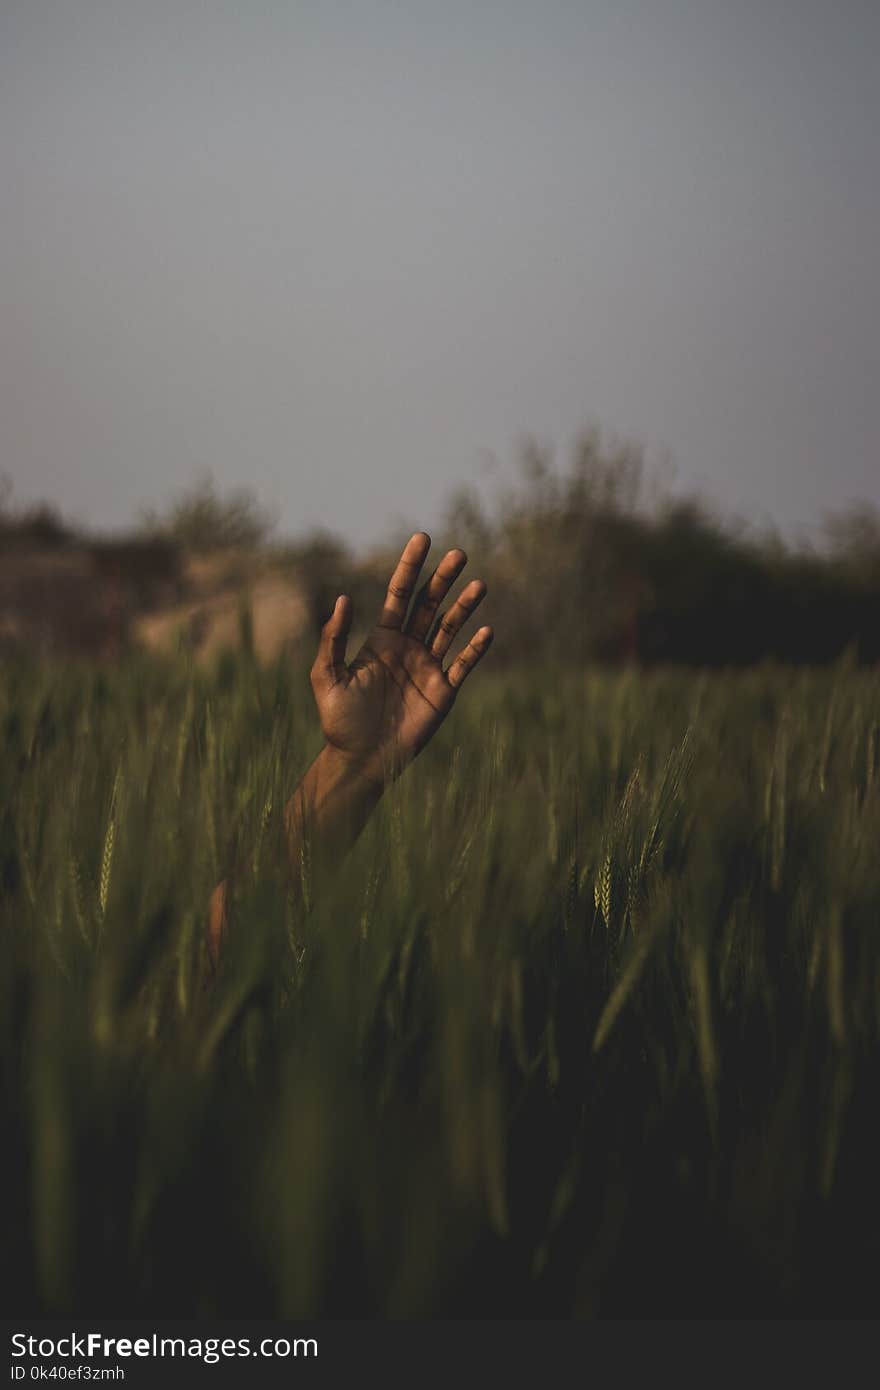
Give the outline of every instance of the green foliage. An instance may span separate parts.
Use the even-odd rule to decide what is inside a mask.
[[[723,521],[696,495],[675,496],[646,474],[643,451],[631,444],[606,444],[595,429],[579,439],[566,472],[556,469],[551,451],[531,442],[521,452],[519,481],[485,502],[474,487],[460,489],[451,500],[443,543],[463,545],[478,561],[491,595],[485,616],[498,630],[494,660],[518,663],[527,655],[577,665],[587,660],[679,663],[700,666],[746,665],[768,659],[814,664],[835,660],[851,647],[865,663],[880,660],[880,515],[866,503],[828,518],[824,550],[784,545],[777,535],[761,536]]]
[[[352,597],[357,617],[360,621],[380,610],[389,574],[375,575],[356,563],[350,550],[340,539],[325,531],[314,530],[296,542],[289,543],[278,550],[277,558],[289,571],[303,593],[311,619],[311,630],[308,636],[308,647],[312,648],[312,640],[329,617],[338,595],[343,592]]]
[[[260,669],[243,656],[207,675],[180,664],[133,661],[113,669],[9,663],[0,682],[0,1075],[4,1100],[4,1267],[10,1313],[426,1316],[870,1312],[875,1293],[862,1274],[880,1255],[875,1100],[880,1074],[880,680],[847,664],[822,673],[768,668],[724,676],[559,669],[481,672],[440,734],[386,798],[325,894],[301,908],[282,869],[280,809],[319,745],[306,673]],[[205,983],[203,928],[208,894],[225,868],[253,852],[254,871],[239,885],[227,951],[217,977]]]
[[[862,501],[833,513],[826,518],[825,531],[831,557],[843,572],[867,588],[880,586],[880,508]]]
[[[57,508],[50,503],[44,502],[22,507],[15,506],[12,499],[13,489],[11,479],[0,473],[0,547],[5,548],[26,546],[50,548],[57,547],[79,538],[75,529],[62,518]]]
[[[223,495],[219,493],[212,477],[208,474],[199,480],[192,489],[184,493],[163,513],[145,509],[141,517],[140,530],[149,537],[165,539],[196,552],[236,549],[250,550],[266,543],[274,526],[273,520],[248,489],[240,488]]]

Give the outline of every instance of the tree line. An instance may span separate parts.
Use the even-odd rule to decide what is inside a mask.
[[[647,470],[643,449],[628,443],[606,444],[595,428],[579,437],[566,467],[558,468],[551,451],[531,441],[522,447],[516,478],[487,497],[473,484],[452,495],[436,546],[464,545],[490,589],[481,621],[491,621],[498,635],[492,663],[537,658],[566,664],[586,662],[738,666],[765,661],[818,664],[849,654],[862,664],[880,661],[880,510],[868,503],[854,504],[825,518],[818,543],[794,542],[723,519],[695,494],[679,495]],[[388,560],[381,548],[365,559],[329,531],[313,532],[293,541],[277,537],[274,519],[245,488],[223,495],[208,476],[160,512],[143,513],[127,540],[140,557],[152,551],[159,563],[173,565],[182,553],[239,550],[272,559],[303,587],[317,629],[341,589],[352,593],[358,612],[369,612],[380,599]],[[16,512],[0,489],[0,548],[17,544],[66,546],[84,539],[47,504]],[[389,538],[389,554],[399,538]]]

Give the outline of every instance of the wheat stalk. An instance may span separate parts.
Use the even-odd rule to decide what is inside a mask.
[[[105,918],[111,883],[113,857],[116,837],[116,809],[122,773],[120,766],[117,770],[111,795],[111,801],[103,847],[99,883],[99,904],[101,921]]]

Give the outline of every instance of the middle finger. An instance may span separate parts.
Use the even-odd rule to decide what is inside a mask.
[[[411,597],[422,566],[430,548],[430,537],[424,532],[416,532],[407,543],[389,583],[378,626],[398,630],[402,629]]]
[[[456,548],[447,552],[428,581],[422,588],[417,597],[405,629],[408,635],[418,640],[424,640],[427,636],[437,609],[466,563],[467,557],[463,550]]]
[[[432,654],[439,660],[443,659],[455,635],[467,620],[485,596],[486,586],[482,580],[476,579],[468,584],[451,607],[441,618],[432,637],[427,644]]]

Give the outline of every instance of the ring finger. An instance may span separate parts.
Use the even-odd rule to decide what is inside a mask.
[[[466,563],[467,558],[464,551],[456,548],[447,552],[428,581],[422,588],[418,594],[405,629],[408,635],[418,640],[424,640],[428,634],[437,609]]]
[[[427,644],[432,654],[439,660],[443,659],[455,635],[471,615],[482,600],[486,592],[486,584],[478,579],[470,582],[447,612],[442,615],[432,637]]]

